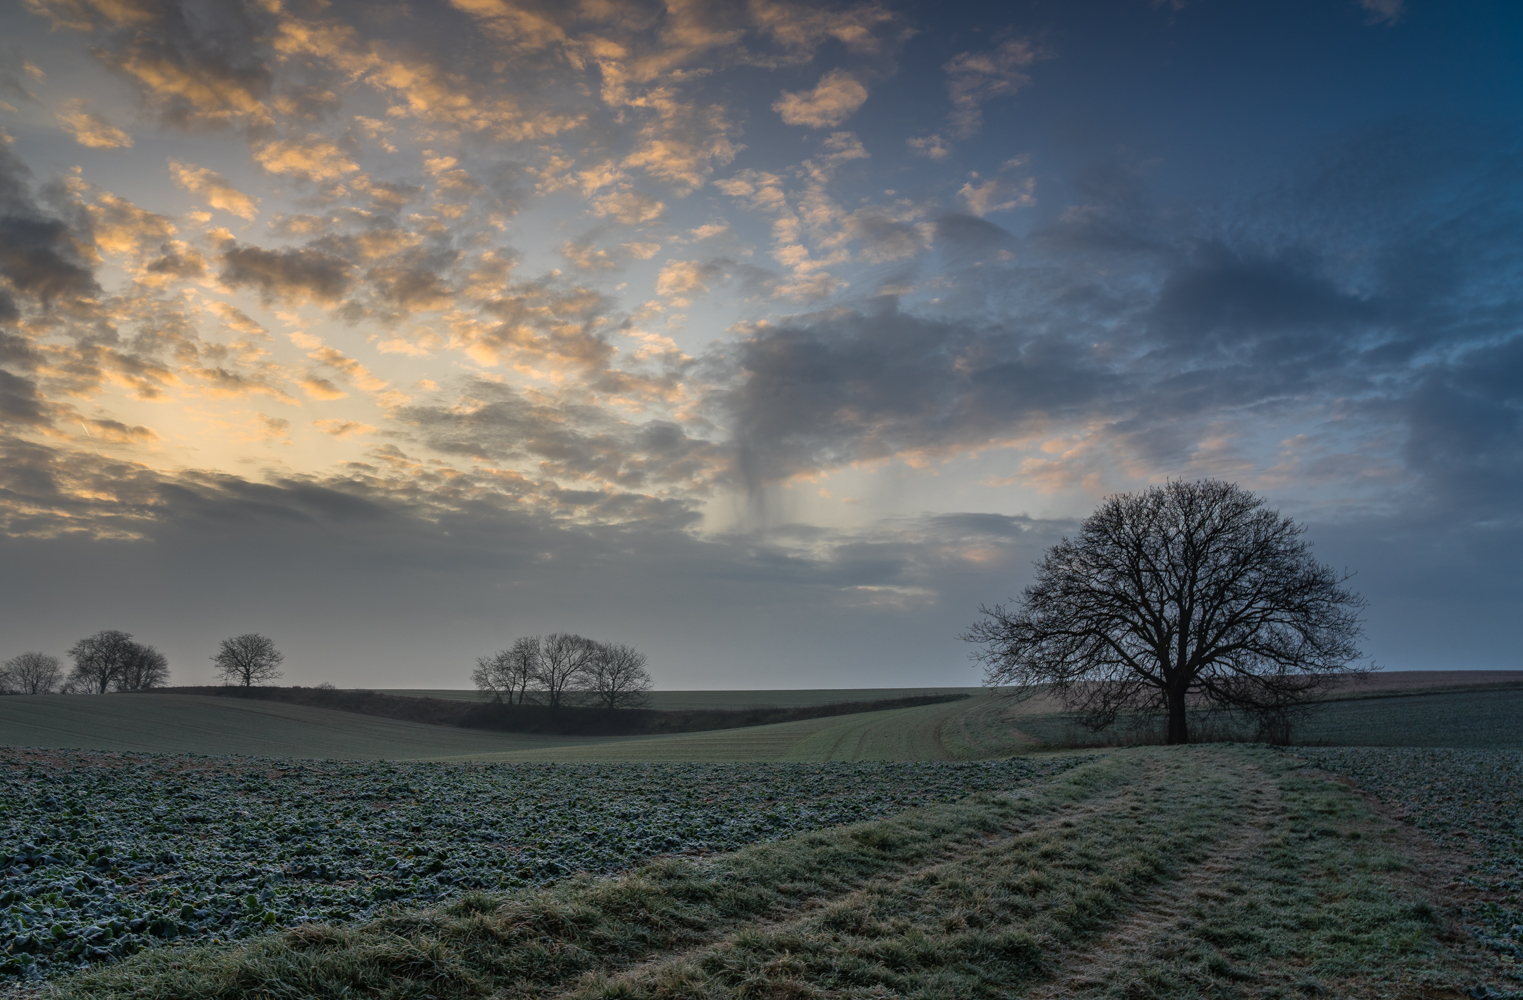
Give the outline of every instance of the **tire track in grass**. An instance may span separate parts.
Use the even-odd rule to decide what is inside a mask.
[[[1191,906],[1229,873],[1260,850],[1279,810],[1280,797],[1277,782],[1257,768],[1244,768],[1240,798],[1247,798],[1241,820],[1228,821],[1226,835],[1212,844],[1206,858],[1185,868],[1177,880],[1165,883],[1139,898],[1128,916],[1105,933],[1065,956],[1054,971],[1053,980],[1029,992],[1030,1000],[1062,1000],[1104,991],[1115,979],[1126,974],[1126,966],[1156,953],[1167,939],[1178,939],[1192,919]]]
[[[656,956],[634,966],[578,983],[574,988],[556,995],[564,1000],[584,1000],[591,997],[642,995],[641,989],[672,980],[674,971],[735,947],[741,941],[761,935],[789,935],[830,908],[849,908],[908,883],[933,877],[980,858],[997,857],[1022,841],[1040,840],[1058,830],[1104,813],[1118,800],[1132,796],[1132,789],[1125,785],[1073,807],[1012,824],[999,833],[986,833],[981,839],[952,845],[941,857],[890,875],[873,879],[863,885],[832,897],[816,897],[803,901],[797,908],[728,930],[709,941],[687,949]]]
[[[1142,807],[1180,779],[1177,761],[1132,761],[1133,778],[1119,787],[1009,828],[930,864],[892,874],[768,922],[741,927],[712,942],[617,973],[589,978],[561,996],[566,1000],[624,996],[633,1000],[740,995],[809,997],[938,996],[1010,996],[1016,986],[1046,977],[1069,940],[1084,938],[1143,898],[1146,887],[1178,875],[1167,854],[1188,855],[1204,850],[1230,823],[1221,799],[1239,797],[1225,775],[1206,775],[1207,793],[1174,815]],[[1142,813],[1144,830],[1138,834],[1129,820]],[[1200,822],[1202,804],[1219,822]]]

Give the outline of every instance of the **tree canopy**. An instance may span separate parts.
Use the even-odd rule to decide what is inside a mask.
[[[282,676],[278,668],[284,657],[271,639],[255,632],[222,640],[218,653],[211,657],[225,684],[246,687],[268,683]]]
[[[1361,672],[1350,664],[1360,656],[1362,598],[1343,586],[1350,577],[1314,560],[1300,525],[1268,508],[1262,499],[1232,483],[1204,479],[1109,496],[1081,526],[1075,539],[1064,538],[1038,561],[1036,578],[1017,605],[981,606],[982,617],[961,637],[982,647],[975,657],[984,664],[987,686],[1045,686],[1085,723],[1103,729],[1125,712],[1166,711],[1168,743],[1189,743],[1189,711],[1196,706],[1228,707],[1274,717],[1326,687],[1335,677]]]

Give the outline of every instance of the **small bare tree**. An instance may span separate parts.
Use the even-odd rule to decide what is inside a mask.
[[[152,646],[134,642],[124,651],[120,667],[114,682],[117,691],[142,691],[165,685],[170,677],[167,658]]]
[[[596,643],[587,670],[587,690],[597,705],[606,709],[631,708],[646,704],[649,700],[648,692],[653,682],[645,667],[648,658],[629,645]]]
[[[38,652],[25,652],[7,661],[0,669],[0,684],[6,692],[28,695],[44,694],[52,692],[62,678],[61,665],[58,658]]]
[[[478,657],[471,678],[478,691],[490,696],[495,703],[503,704],[506,696],[510,705],[513,690],[509,674],[508,650],[502,650],[493,655]]]
[[[512,705],[526,705],[530,687],[535,683],[541,666],[540,640],[536,637],[519,638],[509,649],[500,651],[492,656],[478,658],[472,678],[478,689],[491,694],[495,701]]]
[[[222,640],[218,653],[211,658],[225,684],[246,687],[265,684],[283,676],[277,668],[284,658],[271,639],[256,633],[250,633]]]
[[[1037,575],[1018,608],[992,607],[961,637],[984,646],[976,656],[986,667],[985,683],[991,687],[1047,685],[1086,724],[1102,729],[1127,712],[1161,710],[1168,718],[1167,742],[1188,743],[1191,706],[1226,708],[1258,718],[1266,738],[1287,739],[1293,709],[1340,677],[1365,673],[1349,663],[1359,657],[1361,597],[1342,586],[1349,577],[1314,561],[1299,525],[1266,507],[1263,500],[1231,483],[1208,480],[1170,484],[1110,497],[1081,525],[1077,539],[1064,539],[1039,561]]]
[[[580,635],[568,633],[553,633],[541,639],[539,664],[535,679],[539,691],[543,693],[547,705],[554,711],[567,703],[583,686],[596,644]]]
[[[119,630],[104,630],[76,642],[67,652],[76,662],[67,683],[69,689],[82,693],[106,694],[117,679],[125,661],[134,646],[130,634]]]

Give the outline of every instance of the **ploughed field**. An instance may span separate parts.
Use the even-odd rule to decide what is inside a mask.
[[[0,858],[0,973],[23,978],[122,957],[156,943],[234,939],[314,921],[343,923],[366,919],[385,909],[435,904],[473,890],[503,893],[584,872],[625,870],[659,855],[709,853],[1014,787],[1075,765],[1078,757],[953,764],[510,764],[374,763],[57,751],[9,751],[0,762],[0,811],[5,827]]]

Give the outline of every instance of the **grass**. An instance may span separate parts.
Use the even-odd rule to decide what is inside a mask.
[[[1315,705],[1293,731],[1292,743],[1309,746],[1343,746],[1523,748],[1523,689],[1499,686],[1491,689],[1408,694],[1384,694],[1362,698],[1344,696]],[[1121,725],[1098,735],[1075,725],[1063,714],[1049,711],[1017,712],[1009,723],[1047,746],[1078,746],[1134,742],[1161,742],[1162,724],[1135,731]],[[1207,721],[1208,731],[1196,730],[1196,738],[1221,738],[1230,727]],[[1252,738],[1253,726],[1237,726],[1234,738]]]
[[[601,761],[771,761],[972,760],[1005,755],[1031,746],[1014,738],[997,721],[1007,702],[983,691],[971,698],[955,702],[823,718],[748,728],[573,745],[458,756],[459,760],[596,762]]]
[[[438,910],[401,912],[354,926],[310,925],[232,946],[157,949],[56,984],[61,998],[183,998],[556,996],[581,999],[836,998],[1157,997],[1448,996],[1475,981],[1444,943],[1439,910],[1414,884],[1399,832],[1371,812],[1357,793],[1278,754],[1255,748],[1145,748],[1105,753],[1045,781],[868,823],[841,826],[705,859],[664,859],[615,878],[582,878],[505,896],[473,895]]]
[[[612,737],[514,735],[417,724],[294,705],[184,695],[0,698],[0,745],[356,759],[435,759],[501,761],[726,761],[973,760],[1028,752],[1040,745],[1059,746],[1095,740],[1042,702],[1020,703],[983,692],[959,702],[717,731],[658,736]],[[1497,688],[1489,690],[1391,695],[1333,701],[1318,707],[1296,733],[1296,742],[1325,745],[1523,747],[1523,688]],[[812,692],[731,692],[743,706],[739,696],[805,694]],[[901,691],[867,691],[855,695],[905,694]]]

